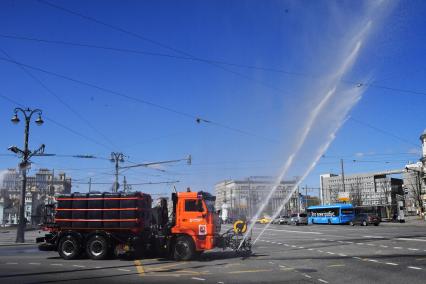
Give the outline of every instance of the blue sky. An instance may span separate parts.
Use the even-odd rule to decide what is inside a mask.
[[[367,2],[333,1],[54,1],[60,6],[123,29],[124,33],[36,1],[4,1],[0,2],[0,57],[13,59],[29,66],[24,69],[9,61],[0,60],[0,126],[3,134],[0,140],[0,169],[16,167],[17,157],[4,155],[10,145],[22,146],[24,124],[14,125],[9,121],[16,103],[33,108],[41,108],[47,121],[42,127],[31,126],[30,148],[34,149],[41,143],[46,143],[46,152],[60,155],[93,154],[101,159],[78,159],[67,157],[34,157],[32,169],[45,168],[63,169],[76,181],[74,191],[85,191],[88,187],[77,182],[112,182],[113,164],[107,160],[111,151],[122,152],[128,156],[126,164],[177,159],[192,155],[194,164],[189,166],[182,162],[155,169],[140,168],[124,172],[129,183],[156,182],[179,180],[177,187],[212,190],[215,183],[224,179],[276,174],[285,161],[299,124],[312,105],[309,94],[299,93],[313,81],[327,76],[324,67],[346,33],[346,27],[357,22],[363,15]],[[371,75],[374,85],[368,88],[344,125],[318,165],[305,181],[308,186],[318,187],[320,173],[340,171],[340,158],[345,159],[345,172],[351,173],[400,168],[409,160],[419,159],[420,145],[419,136],[426,127],[424,107],[426,100],[425,69],[426,29],[425,4],[421,1],[400,1],[375,26],[374,35],[365,45],[351,73],[343,78],[353,84]],[[115,94],[64,79],[32,68],[39,68],[119,93]],[[148,192],[170,192],[170,186],[165,185],[133,187]],[[100,46],[95,48],[23,39],[22,38]],[[205,62],[188,57],[220,61],[228,64]],[[318,141],[311,137],[306,147],[315,147]],[[195,117],[201,117],[211,122],[196,123]],[[302,175],[295,168],[290,175]],[[108,189],[98,184],[95,189]],[[247,68],[240,65],[262,67]]]

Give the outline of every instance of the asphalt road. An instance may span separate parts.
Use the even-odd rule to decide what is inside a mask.
[[[0,283],[52,283],[59,282],[92,283],[96,281],[104,283],[195,283],[199,282],[210,283],[389,283],[426,283],[426,226],[414,226],[406,224],[384,224],[380,226],[357,227],[330,225],[294,226],[272,225],[254,246],[253,255],[247,258],[237,257],[231,252],[216,251],[204,253],[198,261],[180,262],[162,259],[123,260],[118,259],[98,261],[83,259],[68,261],[63,260],[54,252],[39,252],[34,245],[16,246],[0,246]],[[264,225],[256,225],[254,232],[254,237]]]

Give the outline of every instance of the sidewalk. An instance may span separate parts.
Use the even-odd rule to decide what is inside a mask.
[[[389,222],[381,222],[381,224],[379,225],[392,226],[413,226],[426,227],[426,221],[418,216],[409,216],[405,217],[405,223]]]
[[[43,235],[46,233],[40,230],[31,230],[25,231],[25,243],[15,243],[17,229],[13,227],[11,228],[1,228],[0,231],[0,246],[22,245],[33,245],[37,243],[35,241],[37,237],[45,236]]]

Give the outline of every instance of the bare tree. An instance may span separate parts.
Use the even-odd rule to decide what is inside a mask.
[[[419,212],[424,212],[424,205],[422,197],[422,189],[420,176],[420,172],[416,172],[414,180],[412,177],[415,175],[410,175],[409,181],[410,182],[406,185],[409,192],[410,197],[414,200]]]
[[[380,200],[382,205],[384,205],[386,212],[386,218],[390,219],[391,209],[391,205],[389,201],[392,192],[391,183],[389,180],[383,179],[382,178],[382,182],[380,182],[381,196]]]
[[[351,202],[354,206],[358,206],[362,205],[362,200],[361,187],[361,183],[359,179],[357,177],[355,185],[354,183],[351,183],[350,186],[350,198]]]

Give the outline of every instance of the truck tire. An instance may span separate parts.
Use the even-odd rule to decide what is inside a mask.
[[[90,258],[94,260],[101,260],[107,258],[107,257],[109,253],[109,244],[107,240],[104,236],[98,235],[94,235],[94,236],[90,238],[87,242],[86,247],[86,252],[89,258]]]
[[[75,237],[71,235],[66,235],[60,239],[58,247],[58,252],[61,257],[66,260],[69,260],[77,258],[81,253],[81,246],[76,237]]]
[[[179,261],[183,260],[184,261],[191,260],[195,255],[195,246],[193,241],[191,237],[185,236],[179,236],[176,240],[174,247],[174,258]]]

